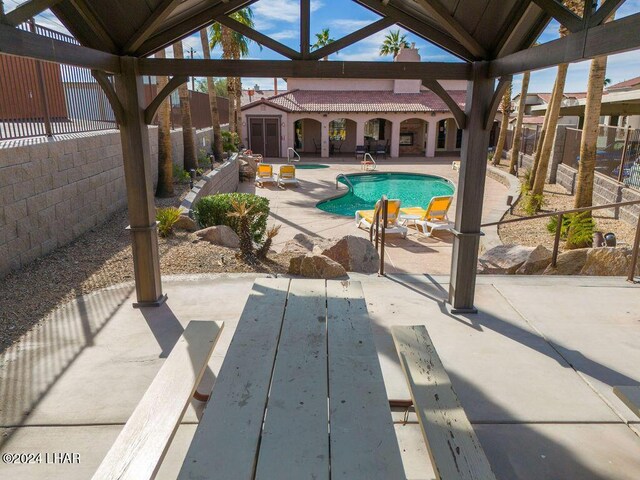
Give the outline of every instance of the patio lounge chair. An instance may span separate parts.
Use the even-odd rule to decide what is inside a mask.
[[[434,230],[447,230],[451,231],[453,227],[453,223],[448,218],[448,211],[451,205],[453,198],[452,196],[439,196],[432,198],[426,210],[417,207],[405,208],[401,209],[400,218],[407,221],[413,221],[417,229],[427,236],[431,236]]]
[[[277,185],[282,188],[283,188],[288,184],[295,186],[298,186],[299,183],[295,176],[296,171],[295,166],[291,165],[281,165],[280,168],[277,181]]]
[[[395,234],[395,233],[400,234],[406,237],[408,229],[399,222],[399,218],[401,202],[399,199],[388,199],[387,216],[387,224],[382,226],[385,230],[386,233]],[[368,230],[370,229],[375,219],[375,213],[380,207],[380,201],[377,201],[374,210],[362,210],[356,211],[355,216],[356,225],[358,228],[363,227]]]
[[[257,167],[257,171],[255,181],[258,186],[263,187],[264,183],[277,183],[277,179],[273,173],[273,166],[270,164],[259,163]]]

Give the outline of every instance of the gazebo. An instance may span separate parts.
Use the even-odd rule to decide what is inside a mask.
[[[124,162],[138,306],[160,305],[164,300],[161,281],[147,129],[161,101],[190,76],[221,76],[419,79],[448,105],[463,133],[460,171],[449,294],[449,301],[454,312],[474,311],[474,296],[487,151],[493,118],[510,76],[518,73],[640,48],[640,13],[607,22],[624,0],[608,0],[596,9],[592,0],[584,0],[584,16],[578,16],[555,0],[354,0],[379,15],[380,19],[314,52],[310,51],[310,0],[300,0],[300,49],[296,51],[263,34],[228,17],[230,13],[252,4],[257,0],[119,0],[92,2],[81,0],[28,0],[9,12],[0,10],[0,53],[90,68],[109,99],[120,127]],[[460,58],[463,62],[389,63],[318,61],[325,57],[393,24],[397,24]],[[152,54],[214,22],[220,22],[284,56],[288,60],[208,60],[147,58]],[[74,45],[21,30],[18,25],[49,8],[82,45]],[[173,78],[150,104],[146,105],[142,88],[144,75],[167,75]],[[446,79],[469,81],[464,112],[437,81]],[[552,18],[565,26],[570,33],[564,37],[533,48],[534,43]]]

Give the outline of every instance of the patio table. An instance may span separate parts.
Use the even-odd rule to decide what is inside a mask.
[[[406,479],[404,472],[363,293],[359,282],[292,279],[257,279],[241,317],[205,411],[200,421],[178,479],[273,480]]]

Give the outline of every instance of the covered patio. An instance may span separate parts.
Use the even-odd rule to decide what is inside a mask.
[[[360,79],[375,78],[417,80],[442,99],[454,116],[446,130],[462,129],[450,275],[434,278],[428,275],[355,276],[360,318],[370,318],[359,333],[371,340],[365,371],[377,380],[379,367],[388,398],[406,400],[412,379],[394,351],[390,327],[409,324],[427,328],[441,357],[446,388],[458,391],[451,408],[430,410],[439,420],[452,414],[470,425],[461,429],[473,449],[471,473],[477,457],[488,476],[442,475],[446,478],[491,478],[491,470],[500,479],[580,478],[585,479],[633,479],[640,470],[638,418],[613,394],[612,386],[636,386],[640,333],[637,318],[640,305],[636,287],[616,279],[574,278],[476,278],[490,133],[496,109],[513,74],[640,48],[640,13],[606,22],[625,0],[608,0],[597,8],[588,0],[580,17],[555,0],[355,1],[379,15],[380,19],[324,47],[310,52],[311,0],[300,0],[300,49],[291,48],[227,16],[258,0],[113,0],[105,3],[68,0],[29,0],[9,11],[0,10],[0,53],[90,68],[112,105],[121,134],[136,282],[82,297],[54,314],[2,355],[2,453],[61,452],[79,455],[80,461],[27,464],[8,462],[0,465],[0,476],[10,478],[89,478],[137,405],[135,420],[154,428],[153,407],[139,414],[140,399],[150,383],[167,402],[142,399],[158,410],[172,401],[173,383],[163,389],[155,381],[176,350],[186,364],[197,353],[204,358],[202,391],[208,391],[225,361],[238,326],[259,320],[259,315],[238,321],[256,279],[254,275],[240,276],[161,278],[147,128],[163,99],[191,76],[214,76]],[[461,62],[340,62],[319,60],[395,23],[458,57]],[[217,21],[283,55],[287,60],[213,60],[148,58],[152,54]],[[214,393],[204,414],[189,405],[184,418],[176,406],[177,430],[164,429],[166,445],[152,446],[159,455],[146,466],[147,478],[188,478],[194,458],[207,461],[219,453],[198,437],[198,423],[218,400]],[[440,478],[441,458],[460,472],[455,450],[447,438],[426,448],[415,418],[396,411],[391,418],[398,442],[393,445],[408,479]],[[341,286],[315,283],[304,292],[323,291],[322,295],[299,295],[295,317],[309,322],[309,333],[330,318],[338,324],[351,316],[329,315],[323,305],[336,299],[325,292]],[[82,45],[69,44],[22,30],[19,25],[48,7]],[[270,397],[267,418],[300,393],[326,384],[325,377],[314,377],[310,363],[328,372],[319,355],[333,347],[314,342],[315,360],[304,356],[305,384],[282,401]],[[218,342],[211,360],[204,353],[192,352],[182,333],[202,318],[208,320]],[[286,372],[297,370],[278,353],[283,343],[271,343],[272,360],[252,363],[253,368],[273,366],[274,378],[266,371],[262,388],[268,393],[271,379],[286,391]],[[265,454],[272,472],[299,458],[320,464],[329,478],[329,459],[279,452],[273,447]],[[361,387],[360,396],[346,396],[365,412],[373,389],[380,393],[381,381],[367,385],[354,373],[353,384],[342,379],[341,388]],[[171,75],[168,85],[148,105],[144,98],[143,75]],[[468,80],[464,112],[442,87],[441,80]],[[285,410],[284,420],[295,419],[291,431],[307,439],[304,401]],[[173,377],[189,399],[201,380],[195,365]],[[552,18],[571,31],[566,37],[532,47]],[[314,399],[321,407],[312,411],[327,443],[327,396],[321,391]],[[290,330],[281,326],[285,352],[297,349],[295,320]],[[284,307],[290,290],[302,280],[276,279]],[[145,459],[121,456],[111,467],[124,469]],[[252,398],[235,390],[234,412]],[[302,297],[322,313],[310,321]],[[360,352],[356,336],[353,351],[332,353],[330,360]],[[293,449],[307,446],[293,437],[286,444]],[[353,428],[359,417],[346,415],[342,419]],[[351,296],[339,304],[351,313]],[[340,478],[338,467],[332,463],[331,478]],[[336,377],[351,370],[331,367]],[[358,428],[346,432],[366,440]],[[123,447],[139,448],[138,437]],[[226,425],[237,435],[241,423]],[[264,296],[265,308],[273,308],[272,299]],[[277,422],[281,436],[288,422]],[[260,435],[274,434],[269,424]],[[237,372],[251,374],[251,367]]]

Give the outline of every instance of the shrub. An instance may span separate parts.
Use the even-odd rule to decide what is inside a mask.
[[[157,210],[156,217],[159,223],[158,228],[159,232],[162,237],[165,237],[173,233],[173,227],[175,223],[176,223],[180,216],[180,210],[175,207],[169,207],[165,208],[161,208]]]
[[[239,147],[240,141],[238,134],[234,132],[222,131],[221,134],[222,135],[223,149],[226,152],[237,152]]]
[[[543,195],[539,194],[531,194],[529,191],[524,198],[523,208],[526,213],[530,216],[534,215],[541,209],[545,202]]]
[[[566,248],[571,249],[589,247],[592,245],[595,228],[595,223],[590,212],[580,212],[578,213],[568,214],[564,215],[560,232],[561,239],[566,240]],[[557,223],[557,217],[551,217],[546,227],[550,233],[555,234]]]
[[[251,232],[251,223],[253,215],[253,206],[247,206],[247,202],[234,199],[232,199],[231,203],[233,211],[228,213],[227,216],[238,221],[238,225],[239,231],[237,232],[240,238],[240,247],[241,253],[245,261],[250,262],[254,261],[252,233]]]
[[[189,172],[188,172],[178,165],[173,164],[173,177],[175,182],[180,183],[189,183],[190,181],[190,176]]]
[[[226,215],[234,211],[232,202],[245,203],[247,208],[251,208],[251,214],[250,229],[253,239],[257,243],[261,243],[266,231],[267,219],[269,212],[269,203],[268,199],[257,195],[241,193],[227,193],[221,194],[206,196],[197,201],[193,209],[196,220],[202,228],[222,224],[230,226],[240,236],[239,218]]]

